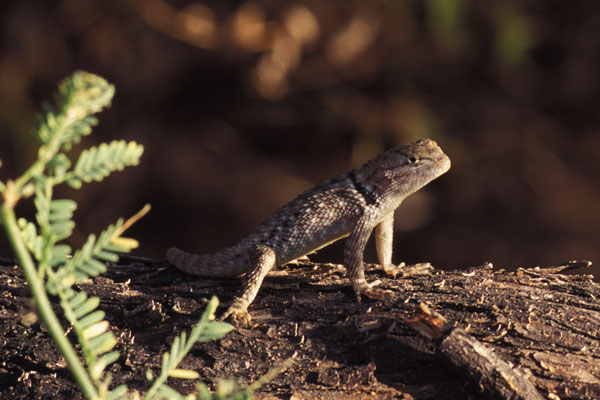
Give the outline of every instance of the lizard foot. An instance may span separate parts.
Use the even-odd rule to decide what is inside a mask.
[[[429,275],[434,271],[434,267],[429,263],[420,263],[409,265],[407,265],[403,262],[396,266],[392,264],[387,266],[381,266],[386,274],[390,275],[394,278],[399,277],[408,277],[418,275]]]
[[[249,327],[251,322],[251,317],[247,310],[247,307],[236,301],[231,305],[221,317],[220,320],[224,320],[230,318],[234,326],[238,327],[240,326],[245,327]]]
[[[384,269],[385,274],[390,275],[395,279],[398,274],[402,275],[405,264],[406,263],[402,262],[397,266],[392,264],[386,265],[382,265],[383,271]]]
[[[419,275],[429,275],[433,273],[434,267],[430,263],[426,262],[427,263],[419,263],[411,265],[404,266],[397,271],[401,277],[407,277]],[[401,263],[401,265],[403,264],[405,263]]]
[[[392,297],[394,294],[394,292],[390,290],[374,288],[382,282],[378,280],[371,283],[368,283],[364,281],[355,289],[355,294],[358,302],[362,301],[361,300],[361,295],[364,295],[369,298],[379,300],[383,300]]]

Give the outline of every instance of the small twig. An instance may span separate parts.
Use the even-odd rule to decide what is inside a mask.
[[[571,271],[583,268],[588,268],[592,265],[592,261],[569,261],[556,266],[542,267],[538,267],[523,269],[518,269],[526,273],[545,274],[555,274],[564,272]]]
[[[150,204],[146,204],[143,208],[131,217],[126,220],[123,224],[115,233],[116,237],[120,236],[135,223],[139,220],[149,212],[151,208]]]

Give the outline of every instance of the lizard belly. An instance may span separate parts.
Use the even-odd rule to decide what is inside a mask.
[[[338,223],[319,229],[308,229],[300,236],[295,235],[291,237],[300,237],[300,240],[293,243],[289,240],[280,244],[277,254],[277,265],[283,265],[302,257],[315,252],[349,235],[352,225],[347,221],[338,221]]]
[[[349,234],[345,234],[345,235],[340,236],[311,250],[307,250],[305,253],[298,255],[291,259],[286,261],[282,259],[281,265],[291,263],[295,261],[311,254],[315,253],[321,249],[326,247],[335,242],[348,236],[349,236]]]

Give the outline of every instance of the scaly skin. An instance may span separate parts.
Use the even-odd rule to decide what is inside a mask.
[[[234,322],[250,323],[250,318],[247,309],[256,296],[264,278],[273,267],[283,265],[317,250],[348,235],[344,250],[344,262],[358,302],[362,295],[378,299],[388,296],[391,292],[373,288],[374,284],[367,283],[364,275],[363,254],[366,243],[372,231],[376,228],[376,244],[379,261],[386,273],[394,276],[403,269],[392,264],[393,219],[395,210],[404,199],[450,169],[450,160],[433,140],[426,139],[396,147],[383,153],[359,167],[314,187],[295,198],[258,226],[255,231],[235,245],[213,254],[194,255],[172,247],[167,252],[167,259],[178,268],[189,273],[206,277],[227,277],[245,274],[246,284],[241,296],[236,298],[222,318],[231,316]]]

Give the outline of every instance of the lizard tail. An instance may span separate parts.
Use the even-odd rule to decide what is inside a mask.
[[[216,254],[199,255],[191,254],[171,246],[167,251],[166,255],[168,261],[182,271],[192,274],[205,277],[230,277],[237,276],[247,271],[247,267],[244,262],[239,262],[239,257],[235,257],[236,250],[235,247],[230,248]]]

